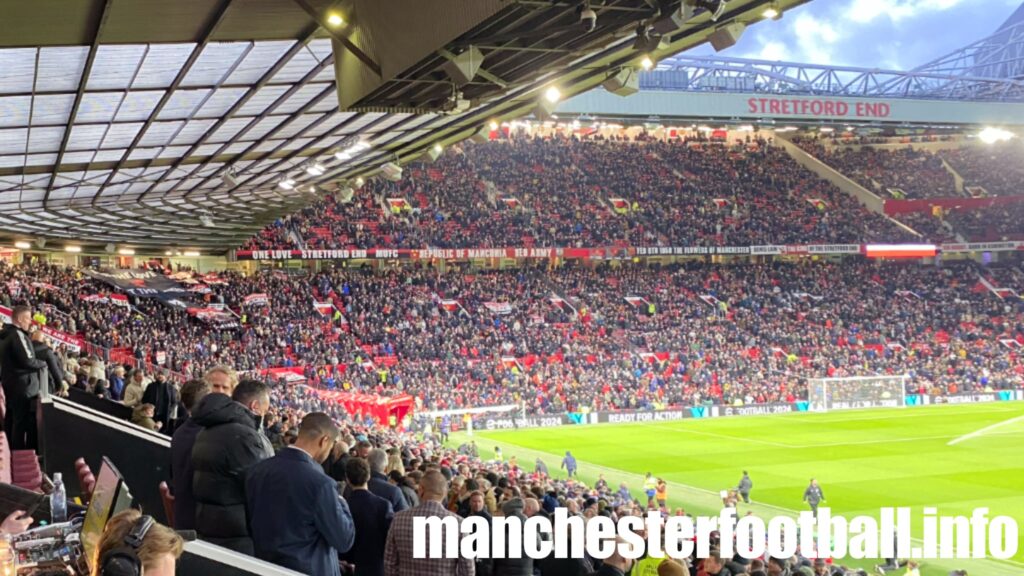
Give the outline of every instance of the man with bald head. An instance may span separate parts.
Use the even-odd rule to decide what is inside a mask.
[[[436,517],[440,518],[453,517],[461,523],[462,518],[445,509],[442,503],[448,494],[448,481],[437,469],[430,469],[424,474],[419,483],[418,492],[421,504],[396,514],[389,531],[385,548],[384,567],[385,576],[471,576],[475,574],[475,564],[473,560],[461,557],[455,558],[414,558],[414,517]],[[429,539],[425,549],[429,550]]]

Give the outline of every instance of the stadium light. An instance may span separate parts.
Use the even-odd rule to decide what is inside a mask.
[[[23,250],[27,250],[31,248],[31,243],[26,241],[16,241],[15,244],[14,244],[16,248]]]
[[[182,255],[186,257],[200,257],[201,255],[199,251],[184,251]]]
[[[544,96],[547,101],[551,103],[557,103],[561,99],[562,95],[559,89],[555,86],[550,86],[545,92]]]
[[[648,71],[654,68],[655,64],[651,57],[649,55],[645,55],[640,63],[641,68]]]
[[[119,254],[127,256],[135,255],[135,250],[130,248],[122,248],[118,250]]]
[[[73,245],[66,245],[65,247],[65,251],[71,253],[80,253],[82,250],[81,246]]]
[[[987,127],[981,131],[978,136],[981,141],[987,144],[991,144],[1002,141],[1006,141],[1012,138],[1014,134],[1006,130],[992,127]]]
[[[293,190],[295,185],[295,180],[290,178],[282,179],[278,184],[278,186],[285,190]]]
[[[354,184],[356,189],[358,189],[362,188],[365,183],[365,181],[363,177],[360,176],[355,179]]]
[[[495,131],[499,129],[499,125],[497,121],[493,120],[489,122],[489,128],[491,131]]]
[[[173,256],[173,252],[169,250],[165,251],[165,256]]]
[[[345,22],[343,17],[337,13],[330,13],[326,20],[328,25],[335,28],[342,26]]]
[[[782,10],[778,2],[773,2],[762,12],[762,16],[767,19],[778,20],[782,18]]]
[[[305,171],[312,176],[320,176],[324,174],[325,170],[324,166],[318,163],[312,163],[306,167]]]

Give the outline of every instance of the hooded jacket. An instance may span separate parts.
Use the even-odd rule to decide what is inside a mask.
[[[222,394],[209,394],[200,403],[193,417],[195,423],[203,428],[197,436],[192,452],[193,481],[192,490],[196,505],[195,529],[201,539],[249,555],[253,554],[253,544],[249,534],[245,501],[244,478],[247,470],[253,465],[274,455],[268,443],[259,431],[258,417],[247,408]]]
[[[43,360],[36,358],[32,343],[27,332],[12,324],[6,324],[0,334],[0,377],[5,395],[10,398],[15,397],[31,398],[39,395],[41,377],[40,370],[47,365]]]

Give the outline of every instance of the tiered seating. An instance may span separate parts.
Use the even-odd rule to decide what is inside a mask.
[[[928,151],[909,147],[896,149],[865,146],[857,148],[824,146],[818,140],[796,139],[796,143],[810,153],[883,198],[939,198],[960,196],[956,189],[954,177],[944,166],[941,157]]]
[[[874,240],[897,241],[913,237],[889,221],[870,212],[831,185],[803,169],[770,141],[749,139],[730,144],[707,141],[697,134],[682,140],[662,141],[643,139],[639,141],[513,138],[456,148],[431,165],[412,165],[406,178],[398,183],[371,181],[349,205],[328,198],[292,217],[310,248],[380,247],[393,248],[479,248],[529,245],[563,247],[633,245],[703,246],[813,242],[820,243],[855,243]],[[389,216],[380,209],[382,200],[393,197],[410,199],[408,208]],[[287,242],[277,248],[296,248]]]
[[[977,268],[967,263],[947,263],[940,268],[893,264],[881,266],[854,258],[838,264],[820,263],[716,266],[696,264],[650,267],[642,265],[544,268],[440,273],[432,269],[369,270],[341,268],[302,278],[263,272],[247,278],[223,273],[226,285],[214,286],[211,297],[247,318],[241,330],[218,331],[179,311],[144,299],[134,303],[139,315],[108,304],[75,301],[74,295],[97,287],[77,281],[75,271],[49,267],[1,267],[0,282],[19,277],[26,286],[38,278],[61,289],[28,293],[34,303],[48,301],[76,318],[78,333],[102,343],[130,346],[138,358],[151,359],[161,351],[169,368],[193,376],[214,363],[228,363],[244,370],[297,365],[313,385],[381,394],[412,393],[428,408],[442,408],[524,402],[530,412],[549,413],[586,407],[609,409],[716,402],[789,401],[803,396],[806,377],[913,373],[912,387],[939,391],[1019,386],[1024,380],[1024,365],[1001,341],[1024,340],[1022,312],[982,285]],[[316,312],[311,301],[329,301],[341,312],[339,320]],[[270,306],[244,306],[244,296],[259,292],[271,294]],[[1017,273],[999,276],[999,288],[1018,291],[1022,280]]]

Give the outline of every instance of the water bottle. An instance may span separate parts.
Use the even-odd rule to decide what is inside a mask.
[[[62,481],[62,474],[58,472],[54,474],[53,480],[54,486],[51,495],[51,524],[62,523],[67,521],[67,507],[65,487]]]

